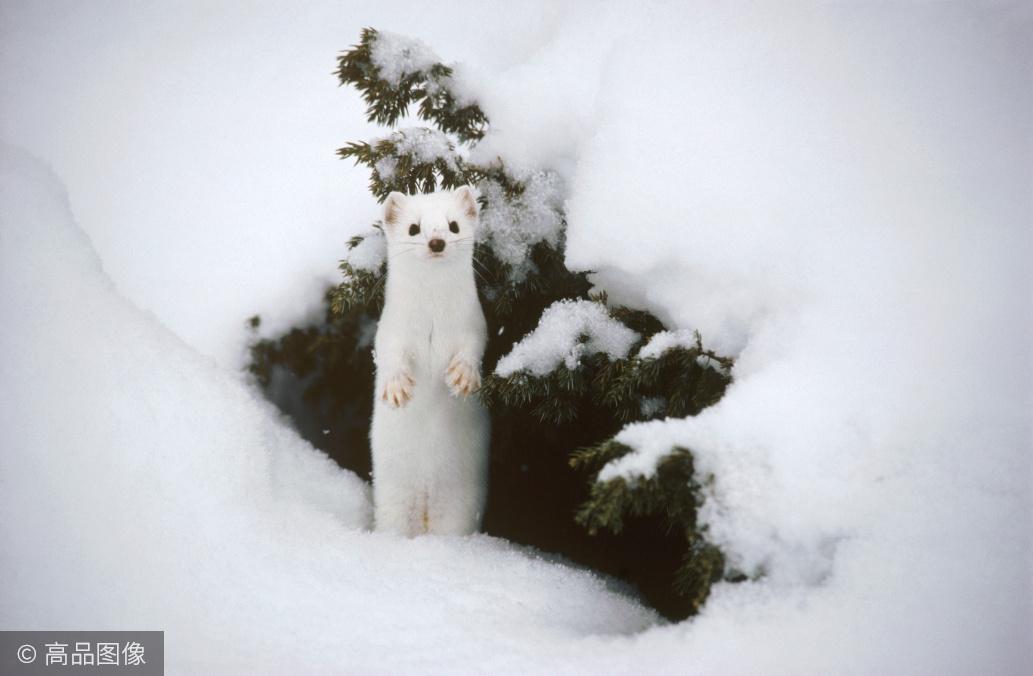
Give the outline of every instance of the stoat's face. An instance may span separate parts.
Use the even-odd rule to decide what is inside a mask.
[[[463,261],[469,258],[473,249],[478,218],[478,205],[474,191],[470,186],[464,186],[452,191],[440,191],[430,194],[408,196],[398,192],[392,192],[385,202],[384,222],[388,248],[389,264],[406,264],[417,261],[439,264]]]

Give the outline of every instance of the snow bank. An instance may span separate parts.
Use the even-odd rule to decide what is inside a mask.
[[[1029,11],[1016,29],[1016,15],[1006,8],[962,9],[928,5],[890,8],[661,9],[622,19],[636,27],[592,76],[601,82],[588,132],[578,138],[568,206],[568,262],[598,272],[594,279],[615,301],[650,306],[677,326],[699,327],[706,346],[740,354],[726,399],[697,418],[631,425],[616,438],[637,450],[607,467],[601,477],[648,475],[674,444],[694,450],[698,472],[715,477],[700,516],[736,567],[763,576],[758,583],[720,588],[700,618],[665,637],[655,631],[643,639],[641,651],[684,656],[702,673],[1022,673],[1033,664],[1028,632],[1032,615],[1030,367],[1031,152]],[[599,40],[597,24],[564,32],[560,41]],[[552,80],[549,93],[564,92],[563,69]],[[578,110],[561,97],[552,110]]]
[[[638,334],[609,316],[605,306],[593,301],[560,301],[550,306],[544,311],[536,329],[513,346],[512,350],[498,361],[495,372],[499,376],[506,377],[520,371],[526,371],[537,376],[543,376],[563,365],[572,370],[578,367],[583,356],[602,353],[615,360],[626,357],[631,347],[639,338]]]
[[[608,650],[586,666],[645,671],[680,664],[697,673],[1023,673],[1033,665],[1027,631],[1033,616],[1031,466],[1030,258],[1033,115],[1028,83],[1032,23],[1029,8],[916,6],[654,6],[633,12],[624,5],[558,17],[550,39],[518,66],[483,84],[482,102],[494,127],[478,152],[513,162],[559,167],[567,181],[568,265],[596,272],[593,279],[614,302],[649,308],[674,326],[699,328],[706,346],[738,357],[734,383],[723,401],[697,418],[630,425],[617,438],[637,451],[607,466],[601,477],[648,475],[674,444],[693,449],[699,473],[715,478],[700,515],[735,567],[764,577],[752,584],[719,587],[701,616],[688,625],[649,632],[632,651]]]
[[[66,182],[77,217],[119,290],[198,350],[233,368],[244,362],[249,335],[240,329],[248,316],[262,315],[261,336],[275,336],[297,324],[322,318],[322,293],[340,278],[335,266],[356,228],[375,222],[381,211],[368,192],[368,176],[337,157],[334,151],[348,142],[384,133],[366,123],[355,92],[338,87],[333,72],[337,53],[357,41],[361,26],[375,22],[365,9],[332,4],[246,9],[233,3],[187,2],[175,7],[164,3],[112,4],[100,8],[72,3],[12,3],[0,6],[0,137],[47,159]]]
[[[606,587],[603,580],[488,537],[400,539],[368,533],[369,503],[365,484],[301,440],[253,390],[200,355],[116,293],[82,232],[72,223],[63,191],[46,169],[23,152],[4,145],[0,149],[0,282],[4,291],[0,313],[8,320],[0,338],[0,542],[0,576],[3,586],[0,627],[10,629],[147,627],[166,629],[167,663],[172,673],[311,673],[429,671],[487,670],[557,650],[582,636],[640,631],[657,621],[653,613]]]

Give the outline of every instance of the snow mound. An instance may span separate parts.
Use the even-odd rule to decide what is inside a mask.
[[[644,641],[663,653],[689,655],[702,673],[1023,673],[1033,661],[1027,634],[1031,615],[1031,477],[1030,224],[1030,111],[1028,13],[1021,31],[1005,11],[902,5],[882,9],[836,6],[738,10],[672,6],[626,19],[628,37],[594,73],[601,83],[589,132],[581,137],[568,205],[568,265],[599,272],[593,278],[613,302],[651,308],[672,325],[698,327],[708,347],[727,346],[736,351],[735,380],[719,403],[693,418],[630,424],[615,439],[635,450],[605,467],[599,478],[648,476],[673,446],[691,449],[706,494],[699,517],[732,566],[759,579],[745,586],[722,586],[684,635],[689,645]],[[572,25],[563,40],[598,39],[599,27]],[[574,109],[565,99],[554,110]]]
[[[167,668],[176,673],[339,673],[343,665],[353,672],[458,671],[528,661],[589,635],[637,632],[657,622],[655,614],[609,588],[604,580],[489,537],[403,539],[365,532],[370,513],[367,485],[304,442],[250,386],[203,357],[117,294],[83,233],[73,224],[64,192],[50,172],[22,151],[0,147],[0,280],[4,293],[0,310],[8,322],[0,337],[0,542],[0,578],[5,582],[0,627],[7,629],[158,627],[167,630]]]
[[[603,352],[612,359],[624,358],[639,337],[637,333],[611,317],[603,305],[593,301],[558,301],[544,311],[536,329],[514,345],[513,349],[498,361],[495,371],[498,376],[507,377],[519,371],[527,371],[536,376],[546,375],[562,364],[572,370],[577,368],[582,357]]]

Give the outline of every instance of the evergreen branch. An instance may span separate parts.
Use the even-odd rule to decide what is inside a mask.
[[[363,164],[371,170],[370,191],[382,202],[392,190],[410,194],[433,192],[438,189],[453,189],[470,182],[473,172],[467,172],[464,162],[448,139],[437,136],[440,132],[426,128],[415,128],[393,132],[389,137],[377,139],[371,142],[350,142],[336,152],[343,159],[353,159],[356,165]],[[429,156],[419,145],[429,139],[443,146],[444,154]]]
[[[472,103],[460,105],[461,98],[452,89],[453,69],[438,62],[426,69],[404,74],[396,84],[383,79],[379,68],[373,61],[373,47],[379,34],[373,28],[363,28],[359,43],[338,57],[338,68],[335,72],[341,84],[354,86],[361,94],[366,104],[366,116],[369,121],[382,126],[392,126],[407,113],[412,104],[419,102],[417,113],[420,118],[434,123],[442,131],[453,134],[463,143],[476,141],[483,137],[488,121],[478,106]]]
[[[697,524],[697,509],[702,502],[701,487],[695,478],[691,452],[682,448],[675,448],[661,459],[653,475],[634,479],[616,477],[603,482],[592,482],[589,497],[578,510],[575,519],[593,535],[604,529],[618,535],[623,531],[626,517],[653,514],[663,516],[670,528],[682,531],[686,539],[686,548],[681,564],[675,572],[674,588],[677,593],[688,598],[693,612],[698,611],[707,598],[711,586],[725,576],[725,559],[721,550],[705,539],[705,530]],[[607,463],[630,452],[630,448],[611,439],[593,447],[580,449],[571,456],[572,467],[598,470]]]

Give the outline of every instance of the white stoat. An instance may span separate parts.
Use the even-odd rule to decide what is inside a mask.
[[[375,529],[413,536],[420,533],[467,534],[478,530],[486,498],[489,433],[489,417],[473,393],[480,385],[480,366],[486,342],[486,324],[476,291],[472,257],[479,210],[473,189],[465,185],[457,190],[410,196],[393,191],[386,200],[383,222],[387,243],[388,266],[384,307],[375,338],[376,377],[371,436]]]

